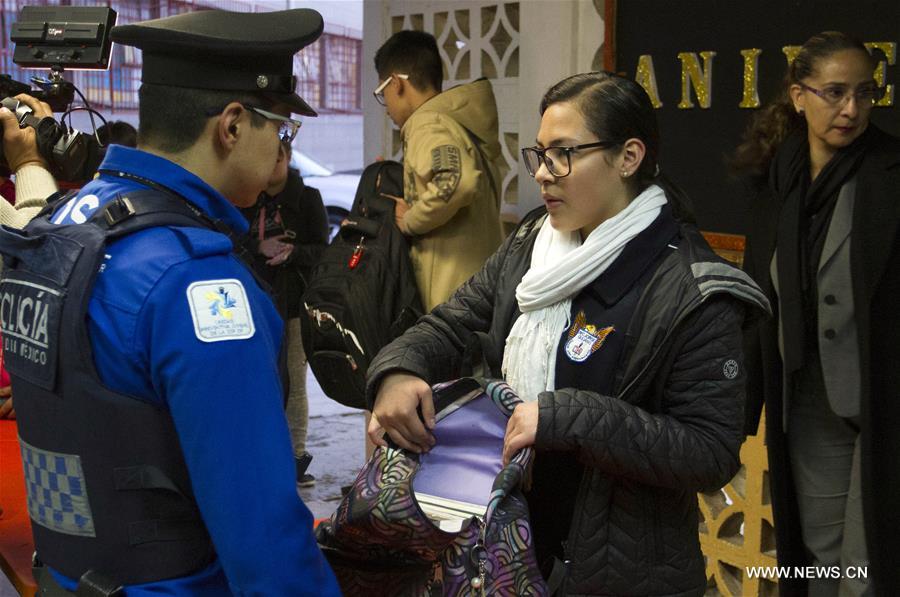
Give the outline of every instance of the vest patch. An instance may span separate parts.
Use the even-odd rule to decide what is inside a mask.
[[[584,311],[579,311],[568,333],[569,339],[565,346],[565,352],[568,358],[574,362],[584,362],[603,345],[607,336],[615,330],[614,326],[599,328],[591,324],[587,324]]]
[[[0,285],[0,326],[2,330],[3,350],[6,367],[11,372],[47,389],[53,389],[55,383],[59,325],[63,304],[63,293],[57,288],[30,280],[18,278],[15,273],[7,276]]]
[[[247,339],[254,335],[255,328],[248,299],[242,283],[236,279],[195,281],[186,290],[194,326],[196,338],[204,342],[212,342]]]
[[[88,498],[84,475],[79,456],[48,451],[31,446],[20,437],[19,440],[21,448],[29,515],[33,522],[54,531],[65,534],[88,537],[95,537],[94,522]]]

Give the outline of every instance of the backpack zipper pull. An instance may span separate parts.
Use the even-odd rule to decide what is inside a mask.
[[[473,577],[470,581],[470,585],[474,591],[478,591],[481,597],[486,597],[485,584],[485,579],[486,575],[484,562],[482,560],[479,564],[479,569],[478,576]]]
[[[470,558],[477,564],[478,574],[470,579],[470,586],[474,592],[478,592],[483,597],[487,594],[485,590],[486,570],[485,561],[487,556],[484,545],[484,538],[485,527],[482,527],[481,536],[477,541],[470,552]]]
[[[349,269],[355,269],[359,263],[362,255],[364,251],[364,241],[366,237],[362,236],[348,262]]]

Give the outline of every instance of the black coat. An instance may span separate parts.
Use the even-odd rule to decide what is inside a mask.
[[[764,296],[748,277],[716,257],[694,227],[683,224],[677,250],[671,251],[660,261],[643,292],[631,320],[612,396],[568,388],[540,394],[536,450],[566,451],[586,465],[578,487],[559,487],[560,491],[578,492],[568,536],[567,555],[571,562],[564,590],[569,595],[639,594],[702,595],[706,587],[705,567],[699,546],[697,491],[719,489],[738,471],[743,421],[743,383],[740,328],[746,309],[766,309]],[[499,377],[506,337],[519,313],[514,291],[528,268],[542,212],[534,212],[474,276],[443,304],[379,353],[369,370],[368,397],[371,404],[382,377],[392,371],[410,371],[432,384],[467,374],[472,354],[481,352],[492,376]]]
[[[861,370],[861,452],[863,508],[869,560],[869,579],[879,595],[900,596],[900,465],[900,314],[900,157],[900,140],[886,135],[868,154],[857,173],[857,190],[851,235],[851,268]],[[782,364],[778,349],[777,316],[760,323],[746,338],[745,350],[749,368],[747,432],[755,433],[764,402],[766,410],[766,430],[779,565],[804,566],[809,564],[801,537],[796,499],[788,456],[786,436],[783,429]],[[765,185],[758,185],[752,210],[744,269],[756,280],[775,308],[777,302],[768,270],[776,247],[776,235],[781,204]],[[779,580],[783,595],[805,595],[806,582],[798,580]]]
[[[285,189],[274,197],[262,197],[254,206],[241,210],[250,225],[249,247],[253,256],[253,266],[255,273],[270,285],[280,314],[287,319],[297,317],[300,312],[300,299],[312,270],[328,243],[328,223],[327,214],[319,190],[306,185],[296,170],[290,169]],[[276,207],[280,210],[284,228],[294,237],[284,241],[294,245],[292,252],[284,263],[273,266],[266,264],[266,258],[258,252],[257,227],[260,209],[264,204],[269,209]]]

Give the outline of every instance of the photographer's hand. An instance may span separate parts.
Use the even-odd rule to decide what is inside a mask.
[[[2,125],[3,143],[3,152],[8,165],[11,172],[16,172],[25,165],[36,164],[48,170],[48,164],[38,151],[35,128],[28,126],[20,128],[15,115],[6,108],[0,108],[0,125]],[[21,94],[14,97],[32,109],[35,118],[52,117],[52,111],[49,105],[26,94]]]

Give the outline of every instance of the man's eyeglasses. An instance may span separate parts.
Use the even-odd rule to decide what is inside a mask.
[[[571,171],[571,153],[591,148],[607,148],[615,146],[619,143],[607,142],[595,142],[573,146],[553,146],[545,148],[531,147],[522,149],[521,151],[527,172],[533,177],[539,169],[542,161],[550,173],[556,178],[566,177]]]
[[[384,79],[380,84],[373,92],[373,94],[376,100],[381,106],[385,106],[384,91],[395,75],[398,79],[409,80],[409,76],[405,74],[393,74]]]
[[[303,122],[251,105],[242,103],[241,105],[246,109],[266,119],[274,121],[278,123],[278,136],[283,143],[290,145],[295,138]]]
[[[803,88],[813,93],[830,105],[835,106],[844,106],[852,95],[858,105],[871,106],[884,97],[885,89],[874,84],[866,84],[854,90],[844,85],[832,85],[819,90],[801,82],[798,84]]]

